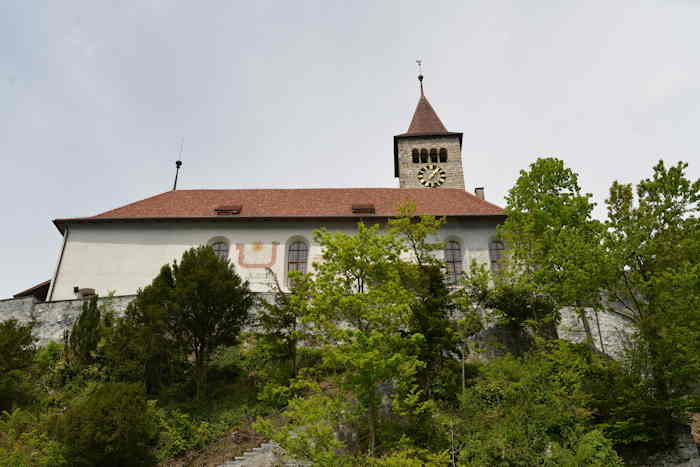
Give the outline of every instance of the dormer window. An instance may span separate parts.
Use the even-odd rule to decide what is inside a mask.
[[[242,206],[238,205],[231,205],[227,206],[220,206],[214,209],[215,215],[220,216],[225,216],[236,215],[240,214],[241,210],[242,210]]]
[[[373,204],[354,204],[356,205],[352,205],[352,210],[353,214],[374,214],[375,212],[375,208]]]
[[[414,148],[412,151],[412,162],[415,163],[419,163],[420,161],[420,159],[419,150]]]
[[[447,162],[447,152],[446,148],[440,148],[439,151],[439,162],[444,163],[442,162]]]
[[[438,161],[438,156],[437,149],[433,148],[431,149],[430,150],[430,161],[434,163],[437,163]]]

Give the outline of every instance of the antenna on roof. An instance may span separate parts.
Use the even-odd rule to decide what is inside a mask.
[[[182,167],[182,163],[181,159],[184,142],[184,138],[181,139],[180,158],[175,162],[176,168],[176,173],[173,188],[173,190],[176,190],[177,186],[178,176],[181,165]]]
[[[421,97],[423,94],[423,81],[422,64],[422,60],[418,59],[416,61],[418,68],[418,78],[420,85]]]

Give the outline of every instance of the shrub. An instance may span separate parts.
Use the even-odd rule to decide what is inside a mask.
[[[25,376],[25,370],[29,368],[34,358],[36,338],[32,336],[33,323],[21,324],[15,319],[5,321],[0,323],[0,410],[6,410],[29,398],[29,390]]]
[[[141,385],[122,383],[106,383],[97,386],[87,397],[77,402],[61,416],[53,420],[52,429],[54,436],[66,445],[68,458],[71,465],[82,466],[98,465],[103,466],[144,466],[156,464],[152,449],[155,443],[157,430],[152,408],[145,397]]]
[[[22,409],[17,409],[12,412],[4,412],[0,417],[0,467],[62,467],[68,465],[64,456],[64,447],[59,443],[49,438],[40,419],[32,413]]]

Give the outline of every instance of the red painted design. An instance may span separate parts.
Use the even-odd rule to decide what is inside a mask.
[[[270,262],[266,263],[247,263],[245,260],[245,244],[239,243],[235,245],[238,250],[238,262],[241,267],[248,268],[269,268],[273,266],[276,262],[277,258],[277,252],[279,244],[278,242],[272,242],[272,252]]]

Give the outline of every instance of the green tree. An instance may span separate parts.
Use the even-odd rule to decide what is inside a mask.
[[[255,299],[246,282],[239,277],[230,261],[218,258],[210,247],[196,247],[185,252],[180,262],[174,262],[172,266],[172,281],[169,285],[166,281],[158,287],[163,287],[165,316],[169,332],[180,345],[194,356],[194,370],[197,398],[201,398],[206,391],[208,363],[215,348],[221,345],[234,345],[242,327],[247,322],[249,312]],[[164,273],[170,267],[164,266]]]
[[[402,262],[398,264],[403,286],[413,294],[408,324],[408,335],[420,334],[423,339],[416,356],[423,364],[418,370],[418,379],[425,398],[432,397],[434,388],[438,385],[438,378],[448,362],[453,360],[457,352],[456,343],[451,328],[451,323],[455,309],[455,304],[444,274],[445,265],[441,257],[444,243],[436,240],[441,227],[446,223],[445,219],[432,216],[422,216],[418,218],[415,214],[415,204],[409,203],[399,208],[398,217],[389,221],[389,232],[397,237],[404,245],[414,262]]]
[[[181,343],[175,340],[168,327],[167,311],[174,283],[170,266],[166,265],[149,285],[138,291],[137,296],[128,306],[123,317],[115,320],[114,326],[109,329],[105,339],[103,350],[106,360],[106,370],[112,379],[118,381],[141,381],[145,386],[147,393],[156,394],[166,385],[174,382],[183,370],[186,354]]]
[[[640,386],[650,384],[648,395],[650,410],[654,407],[662,409],[656,416],[658,424],[669,423],[673,416],[682,416],[689,405],[693,405],[692,390],[700,381],[700,249],[700,180],[690,181],[685,174],[686,162],[667,167],[661,160],[654,168],[652,177],[642,180],[634,190],[631,184],[613,183],[607,203],[608,217],[603,243],[607,256],[604,292],[612,311],[625,313],[632,321],[635,331],[634,348],[628,368],[637,375]]]
[[[568,343],[560,340],[538,341],[534,348],[522,357],[507,355],[482,366],[480,375],[467,390],[462,400],[460,420],[456,428],[456,437],[459,441],[459,465],[481,466],[486,465],[622,465],[608,439],[594,429],[591,406],[594,396],[590,385],[595,382],[609,361],[586,345]],[[598,452],[590,452],[596,445],[600,448]]]
[[[562,160],[554,158],[540,158],[523,171],[506,197],[507,205],[505,210],[508,217],[505,223],[497,231],[508,247],[508,254],[501,268],[499,284],[522,295],[531,297],[529,301],[540,301],[548,303],[547,307],[538,309],[547,313],[522,318],[529,319],[538,328],[534,330],[543,337],[556,338],[556,325],[559,320],[559,309],[568,306],[578,310],[591,341],[592,337],[583,307],[597,306],[600,296],[599,269],[604,257],[599,241],[602,230],[601,223],[592,218],[592,212],[595,205],[590,199],[592,195],[582,192],[578,182],[578,175],[564,165]]]
[[[416,370],[422,365],[416,356],[415,348],[423,339],[421,335],[406,335],[400,331],[407,329],[414,295],[404,287],[400,273],[401,255],[404,251],[402,241],[392,233],[380,232],[378,225],[368,227],[360,223],[356,234],[330,233],[322,229],[314,234],[323,249],[323,261],[317,265],[314,279],[309,277],[311,294],[310,311],[305,320],[313,326],[311,331],[324,339],[324,361],[330,367],[338,369],[340,388],[357,396],[359,410],[368,430],[368,450],[372,455],[376,448],[382,389],[393,385],[392,397],[397,405],[416,403],[416,389],[413,384]]]
[[[306,334],[303,321],[303,317],[308,313],[308,303],[310,298],[309,281],[294,275],[290,280],[290,293],[284,292],[272,271],[268,271],[274,279],[273,289],[274,296],[272,301],[261,300],[259,309],[256,314],[256,321],[261,330],[258,342],[260,346],[265,346],[270,359],[270,364],[274,366],[282,365],[285,381],[298,376],[298,348],[299,342]]]
[[[68,357],[70,362],[78,366],[83,367],[96,362],[97,358],[97,350],[101,337],[101,315],[97,300],[97,296],[92,296],[89,301],[83,302],[80,314],[64,338],[68,352]]]
[[[26,373],[32,364],[36,350],[35,345],[37,340],[32,334],[34,323],[21,324],[15,319],[0,322],[0,410],[8,410],[15,403],[27,397],[28,389],[24,383],[24,379],[27,375]]]
[[[138,384],[116,383],[104,383],[97,386],[88,396],[69,408],[64,413],[53,420],[51,430],[54,436],[67,447],[67,457],[70,465],[81,466],[122,466],[127,465],[142,466],[155,465],[153,450],[157,437],[157,427],[152,408],[145,398],[142,388]]]

